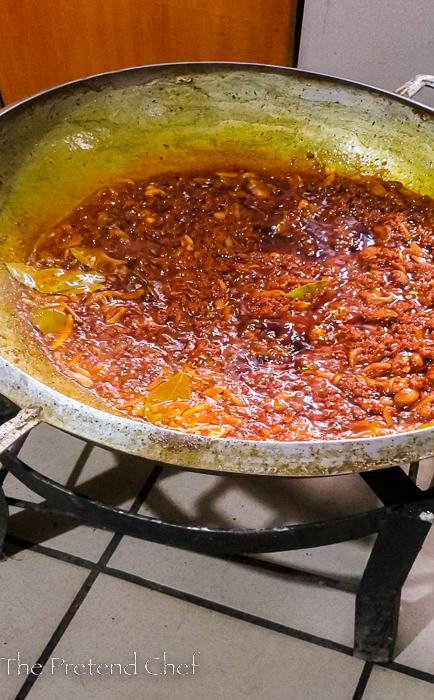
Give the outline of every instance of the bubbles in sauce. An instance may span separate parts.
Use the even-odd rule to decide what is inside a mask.
[[[42,238],[29,262],[33,269],[55,269],[98,275],[98,289],[57,293],[23,288],[23,311],[31,324],[40,309],[54,309],[68,317],[60,332],[47,326],[34,332],[59,370],[131,417],[146,421],[148,396],[153,396],[153,423],[172,429],[206,436],[266,440],[304,440],[381,435],[431,424],[434,419],[434,201],[406,191],[400,183],[360,178],[345,178],[329,172],[250,172],[231,168],[226,171],[163,175],[150,181],[123,180],[92,195]],[[183,394],[155,389],[177,376],[176,386],[190,386]]]

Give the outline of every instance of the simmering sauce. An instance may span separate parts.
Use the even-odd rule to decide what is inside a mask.
[[[289,171],[285,173],[230,171],[163,175],[148,181],[123,180],[92,195],[41,239],[27,265],[9,266],[10,271],[23,285],[23,311],[56,368],[128,415],[175,430],[207,436],[286,441],[374,436],[431,425],[434,418],[434,201],[406,190],[400,183],[371,178],[345,178],[334,173]]]

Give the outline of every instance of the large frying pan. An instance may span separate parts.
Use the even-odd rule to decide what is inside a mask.
[[[4,109],[0,114],[0,261],[24,261],[39,234],[67,212],[85,196],[119,175],[140,176],[166,171],[238,162],[250,168],[270,164],[283,166],[317,159],[347,172],[378,173],[434,197],[434,111],[399,96],[351,82],[286,68],[230,63],[156,65],[105,74],[57,87]],[[117,449],[186,467],[268,475],[320,475],[372,469],[434,455],[434,428],[382,437],[308,442],[247,441],[209,438],[183,434],[126,418],[56,372],[24,329],[14,311],[19,291],[0,264],[0,391],[22,407],[41,407],[40,419],[77,435]],[[414,93],[420,84],[410,84],[406,94]]]

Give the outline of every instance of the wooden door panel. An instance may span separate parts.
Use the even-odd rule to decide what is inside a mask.
[[[0,89],[4,102],[8,103],[53,85],[95,73],[143,64],[177,61],[206,60],[225,60],[286,64],[291,63],[296,0],[214,0],[210,2],[195,0],[19,0],[0,0],[1,41],[0,46]]]

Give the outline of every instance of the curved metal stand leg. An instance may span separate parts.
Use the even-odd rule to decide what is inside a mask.
[[[391,512],[381,526],[369,560],[362,578],[356,598],[355,631],[354,655],[358,657],[373,662],[387,662],[391,660],[396,640],[402,587],[433,523],[434,517],[432,511],[419,508],[418,504],[412,504]]]
[[[2,488],[0,484],[0,561],[3,557],[3,549],[4,543],[7,527],[8,516],[9,514],[8,507],[4,493]]]
[[[30,489],[48,502],[56,511],[79,519],[81,523],[150,541],[204,553],[221,555],[262,553],[321,546],[367,536],[377,531],[387,512],[383,508],[325,521],[261,529],[222,529],[174,524],[108,506],[79,495],[30,468],[8,450],[0,458],[5,468]]]
[[[9,513],[5,495],[2,486],[7,473],[0,465],[0,561],[3,557],[3,549],[7,526],[8,517]],[[19,409],[14,404],[4,397],[0,395],[0,426],[2,425],[18,413]],[[3,436],[4,435],[0,435],[0,441]]]
[[[396,638],[402,587],[434,521],[434,488],[422,492],[411,479],[398,467],[363,473],[362,478],[383,502],[384,506],[373,510],[325,521],[263,529],[224,529],[179,525],[102,504],[80,495],[30,468],[17,457],[21,442],[30,429],[40,421],[36,411],[21,411],[4,430],[0,426],[0,450],[5,449],[0,458],[0,463],[22,483],[46,500],[47,504],[38,504],[41,509],[74,517],[82,523],[150,541],[209,554],[226,555],[262,553],[310,548],[356,539],[378,532],[378,536],[361,581],[356,599],[355,642],[355,655],[368,661],[387,662],[392,658]],[[2,482],[0,469],[0,548],[4,540],[8,513],[7,504],[1,489]],[[416,475],[416,464],[412,468],[412,477]]]

